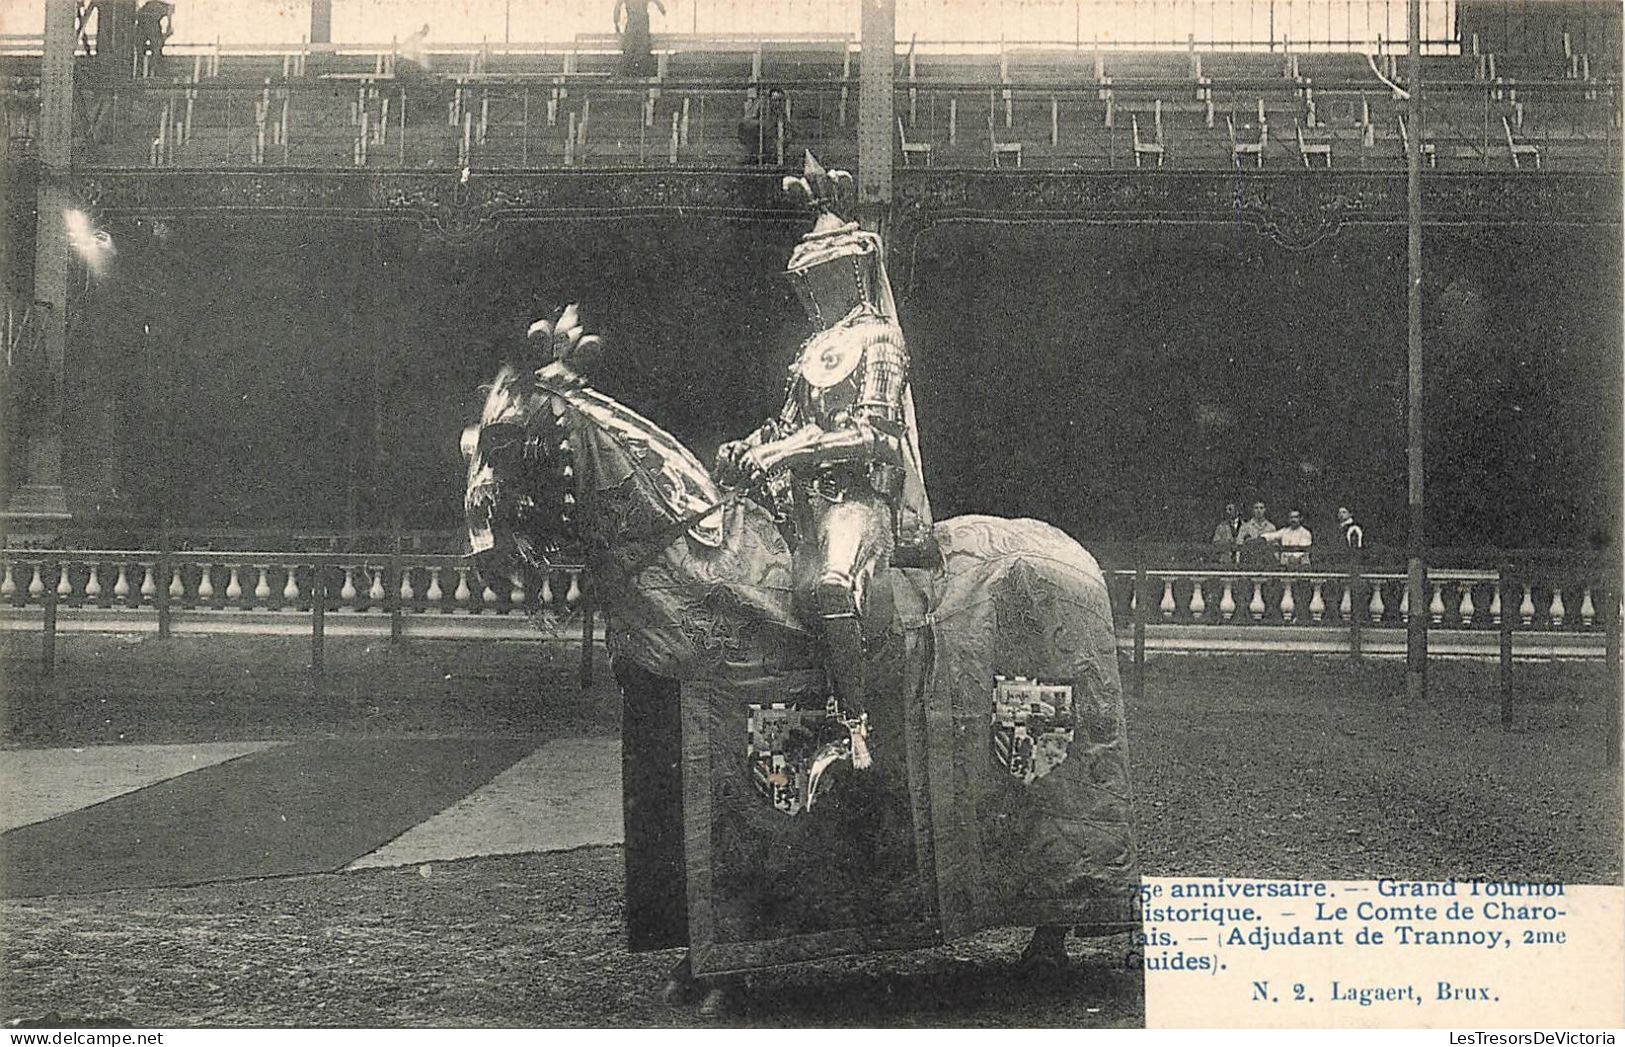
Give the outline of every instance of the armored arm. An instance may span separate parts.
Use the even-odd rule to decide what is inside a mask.
[[[783,438],[756,446],[749,454],[760,471],[769,471],[778,467],[876,461],[902,466],[904,458],[902,397],[907,375],[907,355],[898,343],[890,339],[873,341],[866,349],[854,405],[834,418],[829,429],[808,423]]]

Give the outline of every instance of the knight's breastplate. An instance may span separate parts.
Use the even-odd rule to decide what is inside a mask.
[[[826,430],[840,426],[857,401],[865,348],[862,340],[849,327],[838,327],[819,334],[805,343],[797,360],[792,393],[804,417]]]

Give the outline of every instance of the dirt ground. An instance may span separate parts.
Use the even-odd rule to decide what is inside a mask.
[[[1022,935],[1000,931],[937,949],[807,965],[754,975],[725,1019],[704,1019],[656,999],[660,978],[677,953],[628,954],[621,943],[621,850],[603,847],[415,867],[0,903],[0,1020],[124,1021],[138,1025],[613,1026],[1135,1025],[1143,1021],[1141,976],[1123,969],[1124,938],[1072,943],[1073,970],[1040,984],[1012,968]],[[1440,878],[1478,876],[1620,883],[1621,778],[1603,746],[1608,682],[1600,666],[1569,662],[1519,665],[1514,721],[1502,728],[1496,667],[1475,662],[1435,662],[1426,704],[1406,703],[1402,664],[1305,658],[1163,656],[1150,662],[1144,698],[1128,708],[1142,868],[1147,875]],[[526,643],[329,643],[329,669],[319,681],[306,673],[307,647],[291,640],[65,638],[56,675],[40,677],[35,646],[11,636],[5,649],[4,745],[18,747],[126,741],[166,742],[465,732],[544,736],[617,733],[620,713],[603,664],[590,691],[579,691],[577,649]]]

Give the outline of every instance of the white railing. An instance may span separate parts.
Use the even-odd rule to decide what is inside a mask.
[[[1279,570],[1237,573],[1233,568],[1197,569],[1151,569],[1146,572],[1156,588],[1154,608],[1147,609],[1148,621],[1213,624],[1294,625],[1345,625],[1357,619],[1373,626],[1406,624],[1411,613],[1404,573],[1372,572],[1352,581],[1349,573]],[[1503,581],[1498,571],[1441,569],[1429,572],[1427,611],[1431,624],[1466,629],[1490,629],[1501,625],[1504,604],[1510,606],[1513,623],[1523,628],[1578,631],[1600,628],[1597,585],[1586,581],[1553,582],[1548,579]],[[1138,599],[1133,586],[1134,570],[1114,570],[1113,580],[1123,612],[1131,618],[1138,613]]]
[[[319,553],[121,550],[84,551],[7,549],[0,564],[0,629],[118,632],[231,632],[297,634],[312,631],[348,635],[436,636],[507,635],[565,638],[575,622],[590,629],[590,615],[584,615],[584,571],[570,564],[541,574],[488,575],[461,556],[410,553]]]

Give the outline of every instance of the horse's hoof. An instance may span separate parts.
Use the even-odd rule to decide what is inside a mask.
[[[699,1008],[699,1015],[706,1017],[715,1017],[725,1014],[728,1008],[728,999],[726,991],[719,987],[712,987],[707,991]]]
[[[1065,945],[1067,928],[1044,928],[1035,928],[1031,939],[1018,960],[1018,967],[1030,971],[1063,971],[1071,964]]]

